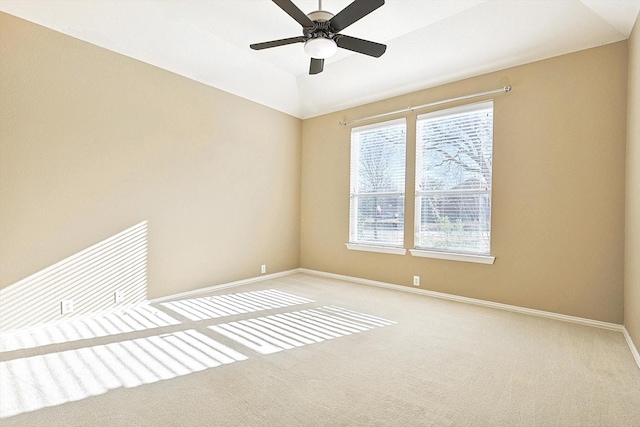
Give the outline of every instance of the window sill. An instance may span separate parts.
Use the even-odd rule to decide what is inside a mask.
[[[406,254],[406,249],[402,248],[392,247],[379,246],[367,245],[360,244],[346,243],[346,247],[350,250],[383,253],[387,254],[404,255]]]
[[[496,258],[492,256],[478,255],[463,254],[453,253],[448,253],[433,251],[414,249],[409,249],[412,256],[458,261],[477,263],[486,264],[494,264]]]

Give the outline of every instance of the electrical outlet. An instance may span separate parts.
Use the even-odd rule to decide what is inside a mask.
[[[61,314],[63,315],[71,313],[75,310],[74,309],[73,299],[68,299],[66,300],[62,300],[61,303]]]
[[[114,293],[114,303],[120,303],[124,297],[124,292],[121,290],[116,290]]]
[[[413,276],[413,285],[416,286],[420,286],[420,276]]]
[[[266,265],[261,265],[261,274],[267,273],[266,272]]]

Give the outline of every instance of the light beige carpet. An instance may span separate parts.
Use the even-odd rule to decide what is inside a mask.
[[[531,426],[640,426],[640,373],[621,333],[302,274],[295,275],[221,291],[197,297],[81,319],[0,337],[0,426]]]

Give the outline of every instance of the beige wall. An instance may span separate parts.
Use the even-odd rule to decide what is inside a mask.
[[[627,45],[625,41],[473,78],[352,109],[303,121],[301,233],[301,267],[410,286],[413,274],[421,276],[422,287],[430,290],[616,323],[623,322],[624,199],[627,80]],[[505,86],[513,85],[512,93],[495,96],[495,124],[492,228],[492,252],[496,259],[494,266],[396,255],[349,251],[344,245],[348,238],[350,128],[337,126],[340,120],[356,118]],[[408,148],[406,224],[413,224],[414,134],[415,117],[408,115]],[[407,228],[404,246],[411,248],[413,243],[412,228]]]
[[[152,298],[259,275],[259,264],[267,264],[269,273],[301,267],[407,285],[419,274],[426,289],[617,323],[625,322],[636,343],[640,340],[640,298],[638,260],[639,176],[637,109],[638,29],[628,43],[622,42],[498,72],[304,121],[114,53],[0,13],[0,293],[13,291],[16,283],[134,225],[147,221],[147,297]],[[337,122],[507,85],[514,85],[511,94],[495,96],[495,135],[492,251],[497,263],[488,265],[349,251],[343,246],[348,237],[349,175],[349,129],[338,126]],[[413,194],[414,115],[409,115],[407,193]],[[629,139],[627,166],[627,270],[624,278],[625,129]],[[56,316],[63,289],[59,293],[43,292],[37,303]],[[406,198],[406,224],[413,224],[413,197]],[[627,130],[627,56],[630,52],[629,125]],[[406,248],[412,247],[412,228],[406,228]],[[84,307],[81,295],[75,306]]]
[[[18,281],[138,223],[148,220],[148,298],[152,298],[260,275],[260,264],[267,264],[268,274],[299,267],[301,121],[263,106],[5,14],[0,14],[0,261],[0,288],[7,293]],[[43,289],[28,310],[44,309],[59,313],[59,296],[48,300]],[[85,302],[80,294],[74,304],[80,312]]]
[[[624,324],[636,346],[640,349],[640,14],[637,19],[629,41],[629,62],[627,140],[626,189],[626,238],[625,255]]]

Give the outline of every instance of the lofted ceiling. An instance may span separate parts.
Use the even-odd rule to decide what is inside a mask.
[[[265,0],[0,0],[0,10],[88,42],[268,106],[300,118],[307,118],[509,67],[627,39],[640,9],[640,0],[387,0],[385,5],[344,30],[343,34],[387,44],[387,52],[378,59],[340,49],[335,56],[326,60],[323,74],[308,75],[309,59],[304,53],[302,43],[258,51],[251,50],[248,44],[302,35],[300,25],[275,4]],[[322,0],[323,9],[336,14],[352,0]],[[319,8],[317,0],[292,0],[306,14]]]

